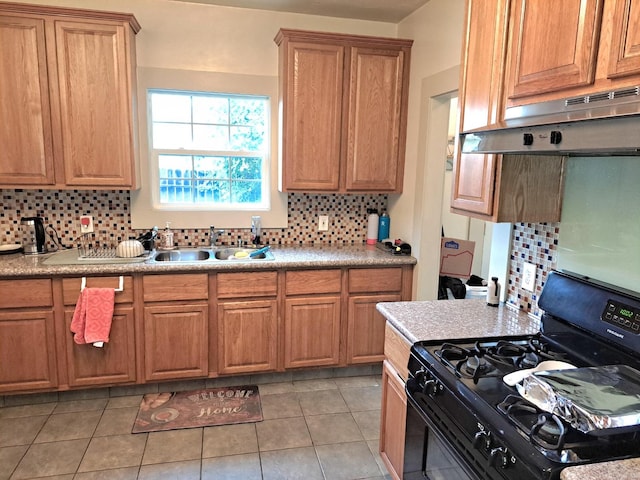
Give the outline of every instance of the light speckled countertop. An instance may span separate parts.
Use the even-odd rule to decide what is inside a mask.
[[[377,308],[396,329],[412,343],[422,340],[455,339],[485,336],[503,336],[536,333],[539,329],[539,321],[521,312],[517,312],[502,305],[497,308],[487,306],[483,299],[475,300],[456,300],[378,303]],[[640,458],[565,468],[561,473],[561,480],[601,480],[605,479],[628,480],[640,480]]]
[[[88,263],[81,265],[47,265],[46,260],[52,255],[28,255],[16,254],[0,256],[0,277],[8,278],[15,277],[34,277],[68,275],[97,275],[137,273],[198,272],[217,271],[237,271],[275,269],[318,268],[361,267],[412,265],[416,263],[416,259],[410,256],[390,254],[375,247],[374,246],[275,246],[271,247],[275,260],[230,261],[222,260],[210,260],[198,262],[164,262],[160,263],[146,262],[122,264]]]
[[[470,338],[484,336],[506,336],[536,333],[539,329],[539,321],[523,312],[513,310],[502,305],[496,308],[488,306],[483,298],[463,300],[425,301],[381,303],[377,304],[377,308],[396,329],[401,333],[412,343],[423,340]]]

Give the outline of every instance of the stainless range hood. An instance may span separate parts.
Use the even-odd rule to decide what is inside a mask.
[[[640,86],[607,92],[509,108],[505,112],[505,120],[496,125],[461,133],[462,153],[489,153],[550,154],[583,156],[604,155],[640,155]]]

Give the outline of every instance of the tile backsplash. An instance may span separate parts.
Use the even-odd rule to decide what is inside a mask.
[[[80,235],[78,217],[83,214],[94,215],[95,232],[91,237],[94,244],[102,246],[115,246],[120,241],[138,236],[145,231],[132,230],[130,219],[130,192],[125,190],[105,191],[85,191],[77,190],[61,191],[39,190],[0,190],[3,208],[0,212],[0,243],[21,243],[20,217],[43,216],[46,225],[52,227],[60,237],[64,245],[71,246]],[[274,245],[329,244],[359,244],[364,242],[366,237],[367,208],[387,209],[388,195],[348,195],[292,193],[288,195],[288,227],[279,229],[263,229],[264,242]],[[175,241],[182,246],[202,245],[208,242],[208,229],[174,229]],[[239,237],[246,242],[249,238],[249,225],[247,228],[229,229],[220,237],[219,243],[227,245],[236,243]],[[329,231],[317,232],[317,217],[320,213],[330,216]]]
[[[542,315],[537,302],[549,272],[557,267],[558,242],[560,223],[519,223],[513,225],[513,231],[509,267],[509,278],[507,288],[507,304],[536,316]],[[534,291],[531,292],[522,288],[522,271],[524,262],[536,264],[536,274]]]
[[[46,225],[51,226],[56,231],[64,245],[72,246],[79,235],[78,217],[82,214],[94,215],[95,232],[92,237],[93,243],[102,246],[115,246],[120,241],[139,236],[143,231],[130,229],[130,192],[121,190],[111,191],[98,191],[0,190],[3,208],[0,212],[0,243],[21,243],[20,218],[26,216],[43,216]],[[264,229],[264,242],[274,245],[363,244],[366,236],[367,208],[376,208],[380,211],[387,209],[388,195],[349,195],[292,193],[288,195],[288,227],[280,229]],[[537,301],[549,271],[556,267],[559,224],[537,224],[521,223],[514,224],[510,258],[509,280],[507,287],[507,303],[513,307],[536,315],[540,314]],[[182,246],[202,245],[208,243],[208,229],[176,229],[174,233],[176,242]],[[522,265],[525,260],[537,265],[534,293],[521,289]],[[218,242],[227,245],[235,244],[240,237],[246,242],[249,238],[249,228],[226,230]],[[330,223],[328,232],[317,232],[317,217],[320,213],[329,215]],[[49,238],[49,248],[55,246]]]

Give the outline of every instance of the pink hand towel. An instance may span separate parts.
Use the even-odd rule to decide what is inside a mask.
[[[80,293],[71,323],[70,329],[74,334],[74,339],[75,343],[80,344],[99,342],[108,342],[113,315],[114,308],[115,290],[112,288],[86,288]]]

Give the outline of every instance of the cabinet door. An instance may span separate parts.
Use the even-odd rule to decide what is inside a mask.
[[[400,158],[400,145],[404,143],[404,127],[401,114],[403,102],[403,96],[408,94],[403,88],[405,53],[401,50],[390,50],[353,47],[351,51],[350,79],[348,111],[348,123],[346,153],[346,172],[345,187],[347,191],[401,191],[403,170]]]
[[[491,154],[464,154],[458,153],[453,170],[453,179],[451,204],[452,208],[489,216],[493,214],[494,188],[495,183],[497,155]]]
[[[46,61],[44,21],[39,19],[0,16],[0,106],[0,151],[0,184],[11,185],[46,185],[55,183],[54,174],[51,117],[48,88],[49,84]]]
[[[366,296],[354,296],[349,298],[348,319],[347,360],[349,364],[376,362],[384,359],[385,326],[386,320],[376,309],[376,303],[381,302],[394,302],[401,301],[401,295],[370,295]]]
[[[608,78],[615,78],[623,76],[640,74],[640,0],[617,0],[615,10],[613,24],[613,37],[608,76]]]
[[[208,376],[208,307],[204,305],[156,305],[144,307],[144,333],[145,375],[147,380],[162,380],[204,376]]]
[[[232,374],[276,370],[277,354],[277,300],[265,300],[263,301],[229,302],[218,303],[218,355],[219,374]]]
[[[105,23],[85,23],[77,21],[55,21],[55,31],[60,104],[60,118],[62,133],[62,146],[64,162],[65,184],[73,186],[116,186],[131,187],[133,183],[133,150],[132,109],[130,75],[129,39],[124,25]]]
[[[54,318],[52,311],[24,311],[17,310],[0,312],[0,392],[19,391],[27,391],[41,389],[50,389],[57,386],[57,375],[55,351]]]
[[[281,60],[286,62],[281,71],[281,89],[284,93],[283,104],[283,144],[281,174],[284,190],[311,190],[338,191],[339,185],[342,113],[344,47],[339,45],[316,44],[300,42],[290,42],[285,44],[286,52],[281,52]]]
[[[392,479],[400,480],[403,476],[405,436],[407,403],[404,385],[397,373],[386,360],[383,364],[382,381],[382,397],[380,431],[379,448],[381,457]]]
[[[335,365],[339,364],[340,334],[340,296],[324,296],[309,298],[302,297],[286,299],[285,324],[285,339],[284,360],[285,368]]]
[[[510,73],[509,98],[517,98],[547,92],[555,92],[574,87],[589,85],[594,82],[596,71],[596,58],[601,27],[603,0],[559,0],[552,2],[541,0],[514,0],[513,13],[511,20],[512,29],[510,58],[511,66]]]
[[[69,377],[69,386],[90,386],[102,384],[110,384],[134,382],[136,378],[135,371],[135,349],[134,316],[133,307],[117,307],[114,311],[109,341],[100,348],[95,347],[91,344],[79,345],[74,342],[71,333],[66,341],[66,349]],[[66,313],[66,331],[70,332],[70,326],[74,311],[69,309]]]

